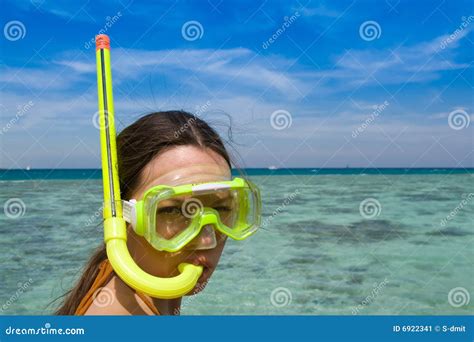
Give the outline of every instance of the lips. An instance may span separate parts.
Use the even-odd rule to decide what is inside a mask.
[[[192,254],[194,255],[190,255],[187,259],[186,257],[185,262],[187,262],[197,266],[202,266],[206,268],[211,268],[212,266],[205,256],[201,254],[200,255]]]
[[[193,254],[184,261],[194,265],[203,267],[203,271],[201,275],[198,280],[198,283],[202,283],[203,280],[208,278],[213,268],[213,266],[207,259],[204,255],[197,255]]]

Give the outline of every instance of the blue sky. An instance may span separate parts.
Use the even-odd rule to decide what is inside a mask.
[[[92,122],[97,111],[94,36],[103,29],[111,37],[115,107],[119,130],[142,115],[155,110],[181,109],[197,112],[227,138],[227,126],[232,125],[234,142],[233,147],[240,157],[239,166],[254,167],[420,167],[473,167],[473,46],[474,10],[471,1],[339,1],[161,1],[156,3],[128,0],[118,1],[62,2],[34,0],[21,2],[3,1],[1,15],[0,116],[1,168],[64,168],[99,167],[99,133]]]

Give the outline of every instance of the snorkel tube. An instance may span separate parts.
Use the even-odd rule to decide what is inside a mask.
[[[128,251],[126,225],[123,215],[119,184],[114,117],[114,111],[112,91],[112,82],[110,58],[110,40],[108,36],[101,34],[96,37],[96,50],[99,116],[104,199],[103,215],[104,219],[104,237],[108,259],[117,275],[128,285],[136,290],[157,298],[170,299],[184,296],[194,288],[202,272],[202,266],[197,266],[185,263],[179,264],[180,275],[170,278],[160,278],[147,273],[140,268],[135,262]]]

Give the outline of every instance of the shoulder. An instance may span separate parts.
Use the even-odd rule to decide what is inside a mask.
[[[85,315],[153,315],[153,313],[132,289],[116,276],[114,276],[107,284],[96,291],[93,296],[93,301],[91,305],[85,313]]]

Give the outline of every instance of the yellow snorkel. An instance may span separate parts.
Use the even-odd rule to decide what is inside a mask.
[[[117,275],[127,284],[136,290],[156,298],[171,299],[183,296],[194,288],[202,272],[202,267],[185,263],[179,264],[180,275],[170,278],[160,278],[144,272],[135,262],[128,251],[126,225],[123,215],[119,184],[114,117],[110,55],[110,41],[108,36],[103,34],[96,37],[96,52],[100,132],[104,197],[104,207],[103,211],[104,221],[104,237],[108,259]]]

